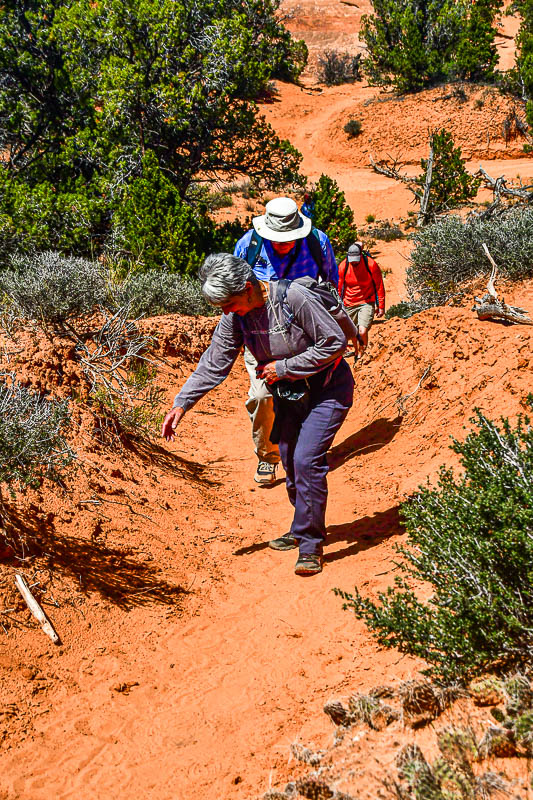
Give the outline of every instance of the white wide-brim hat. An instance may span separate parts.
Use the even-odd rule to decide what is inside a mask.
[[[252,223],[255,230],[262,238],[275,242],[287,242],[305,238],[312,230],[312,220],[300,213],[294,200],[286,197],[278,197],[268,202],[265,207],[265,214],[254,218]]]

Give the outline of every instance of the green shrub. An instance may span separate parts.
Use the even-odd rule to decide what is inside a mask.
[[[344,193],[340,190],[336,181],[323,174],[312,192],[310,192],[311,198],[314,203],[314,213],[313,222],[314,226],[325,232],[329,237],[333,247],[336,252],[346,251],[350,244],[357,240],[357,230],[353,223],[353,212],[346,202]]]
[[[365,221],[370,224],[371,222],[372,224],[375,220],[375,215],[371,214],[369,214],[365,217]]]
[[[212,247],[215,229],[214,223],[207,217],[206,209],[199,206],[193,207],[182,200],[176,187],[161,170],[153,153],[147,152],[143,159],[143,174],[129,183],[113,217],[113,242],[117,255],[134,264],[136,269],[152,270],[158,267],[173,272],[189,273],[196,270]]]
[[[23,490],[27,487],[37,488],[44,479],[62,483],[67,469],[74,459],[74,453],[64,439],[64,435],[70,424],[70,414],[68,410],[68,403],[44,398],[40,395],[22,386],[16,381],[14,376],[5,373],[0,376],[0,484],[7,484],[9,491],[13,495],[15,487]]]
[[[326,50],[318,59],[318,70],[317,75],[319,82],[324,83],[328,86],[339,85],[350,83],[361,80],[360,69],[361,54],[351,55],[348,52],[340,53],[334,50]]]
[[[446,0],[373,0],[373,15],[363,15],[360,35],[369,53],[363,65],[371,83],[392,85],[400,92],[415,91],[439,82],[459,77],[475,80],[493,79],[497,57],[494,41],[496,33],[494,22],[497,11],[502,6],[501,0],[481,0],[475,3],[451,3]]]
[[[406,301],[401,301],[400,303],[390,306],[385,313],[385,318],[390,319],[396,317],[404,319],[409,318],[423,309],[418,304]]]
[[[410,256],[410,265],[407,270],[406,283],[410,299],[421,299],[426,307],[444,304],[452,297],[465,291],[466,283],[490,271],[490,266],[481,244],[486,243],[491,254],[498,265],[501,275],[512,280],[521,280],[533,276],[533,210],[528,208],[516,208],[508,211],[505,215],[487,220],[471,219],[464,221],[459,216],[450,216],[432,225],[417,230],[413,237],[414,246]]]
[[[453,138],[448,131],[442,128],[440,132],[431,134],[430,145],[433,151],[433,157],[428,205],[424,217],[425,221],[432,220],[437,214],[457,207],[475,197],[482,181],[467,172],[460,148],[454,146]],[[422,159],[421,164],[423,172],[416,180],[422,191],[426,180],[429,160]]]
[[[514,93],[526,100],[526,118],[529,125],[533,128],[533,0],[519,0],[514,4],[521,16],[521,24],[516,42],[518,51],[516,61],[517,69],[510,74],[515,78]]]
[[[359,120],[351,119],[343,127],[344,132],[348,134],[349,137],[353,138],[359,135],[362,131],[362,124]]]
[[[107,294],[106,280],[102,269],[97,263],[80,258],[64,257],[52,251],[30,255],[14,256],[11,260],[9,269],[0,272],[0,291],[10,302],[14,311],[20,318],[39,322],[44,324],[61,325],[68,320],[88,313],[105,301]]]
[[[233,199],[230,193],[221,191],[210,193],[208,197],[208,205],[210,210],[216,210],[233,206]]]
[[[39,3],[7,4],[0,9],[0,125],[2,150],[10,153],[10,169],[34,185],[46,180],[61,192],[79,176],[89,181],[100,175],[106,178],[112,192],[139,172],[144,153],[151,150],[169,178],[183,193],[197,174],[254,174],[264,181],[266,173],[274,182],[298,164],[300,157],[277,138],[253,102],[276,76],[295,81],[305,66],[307,51],[304,42],[295,42],[277,15],[278,0],[218,0],[197,6],[190,0],[178,4],[170,0],[104,0],[92,4],[86,0],[43,0]]]
[[[469,433],[464,442],[453,441],[452,449],[459,455],[464,472],[458,478],[451,469],[442,467],[436,488],[422,488],[402,509],[408,534],[407,546],[397,548],[402,557],[399,566],[405,577],[396,577],[395,585],[379,595],[378,603],[362,596],[356,588],[353,595],[336,590],[358,617],[364,620],[380,643],[425,659],[430,665],[426,672],[440,679],[465,678],[495,664],[502,668],[530,659],[533,637],[533,429],[529,418],[520,416],[514,429],[504,418],[501,428],[478,412],[474,421],[477,429]],[[431,597],[423,603],[414,588],[421,580],[431,588]],[[533,394],[527,400],[533,408]]]
[[[495,69],[499,59],[495,42],[496,29],[495,20],[503,4],[502,0],[477,0],[469,5],[466,22],[462,29],[457,48],[454,52],[452,74],[456,74],[461,79],[471,81],[493,81],[496,76]]]
[[[78,180],[60,190],[52,181],[42,181],[36,184],[29,184],[22,176],[13,174],[5,164],[0,166],[0,242],[3,246],[0,255],[0,265],[5,265],[10,254],[17,252],[31,252],[35,250],[60,250],[64,252],[89,255],[99,251],[109,223],[109,202],[102,197],[97,186]]]
[[[208,315],[213,313],[213,309],[205,300],[202,295],[199,282],[191,278],[176,275],[157,270],[153,270],[145,272],[132,273],[118,289],[116,295],[119,304],[129,304],[132,314],[136,316],[149,316],[174,313],[186,315]]]

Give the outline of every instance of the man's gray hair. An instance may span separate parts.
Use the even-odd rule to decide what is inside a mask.
[[[207,256],[198,273],[202,286],[202,292],[207,301],[214,305],[219,305],[227,302],[234,296],[244,292],[248,281],[254,285],[258,283],[257,279],[248,263],[244,260],[227,253],[218,253]]]

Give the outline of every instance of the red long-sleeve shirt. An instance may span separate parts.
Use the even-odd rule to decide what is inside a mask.
[[[385,291],[381,269],[375,260],[368,255],[368,271],[362,256],[359,263],[351,262],[347,263],[346,257],[339,265],[339,284],[338,289],[345,306],[349,307],[366,303],[373,303],[380,309],[385,310]]]

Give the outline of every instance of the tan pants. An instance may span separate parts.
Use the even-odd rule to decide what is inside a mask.
[[[259,461],[263,461],[273,464],[279,463],[280,459],[278,447],[270,442],[270,435],[274,420],[274,416],[272,396],[267,388],[265,381],[257,378],[256,373],[257,362],[249,350],[245,347],[244,356],[244,361],[250,380],[250,386],[246,406],[252,425],[252,436],[254,443],[255,451]]]

